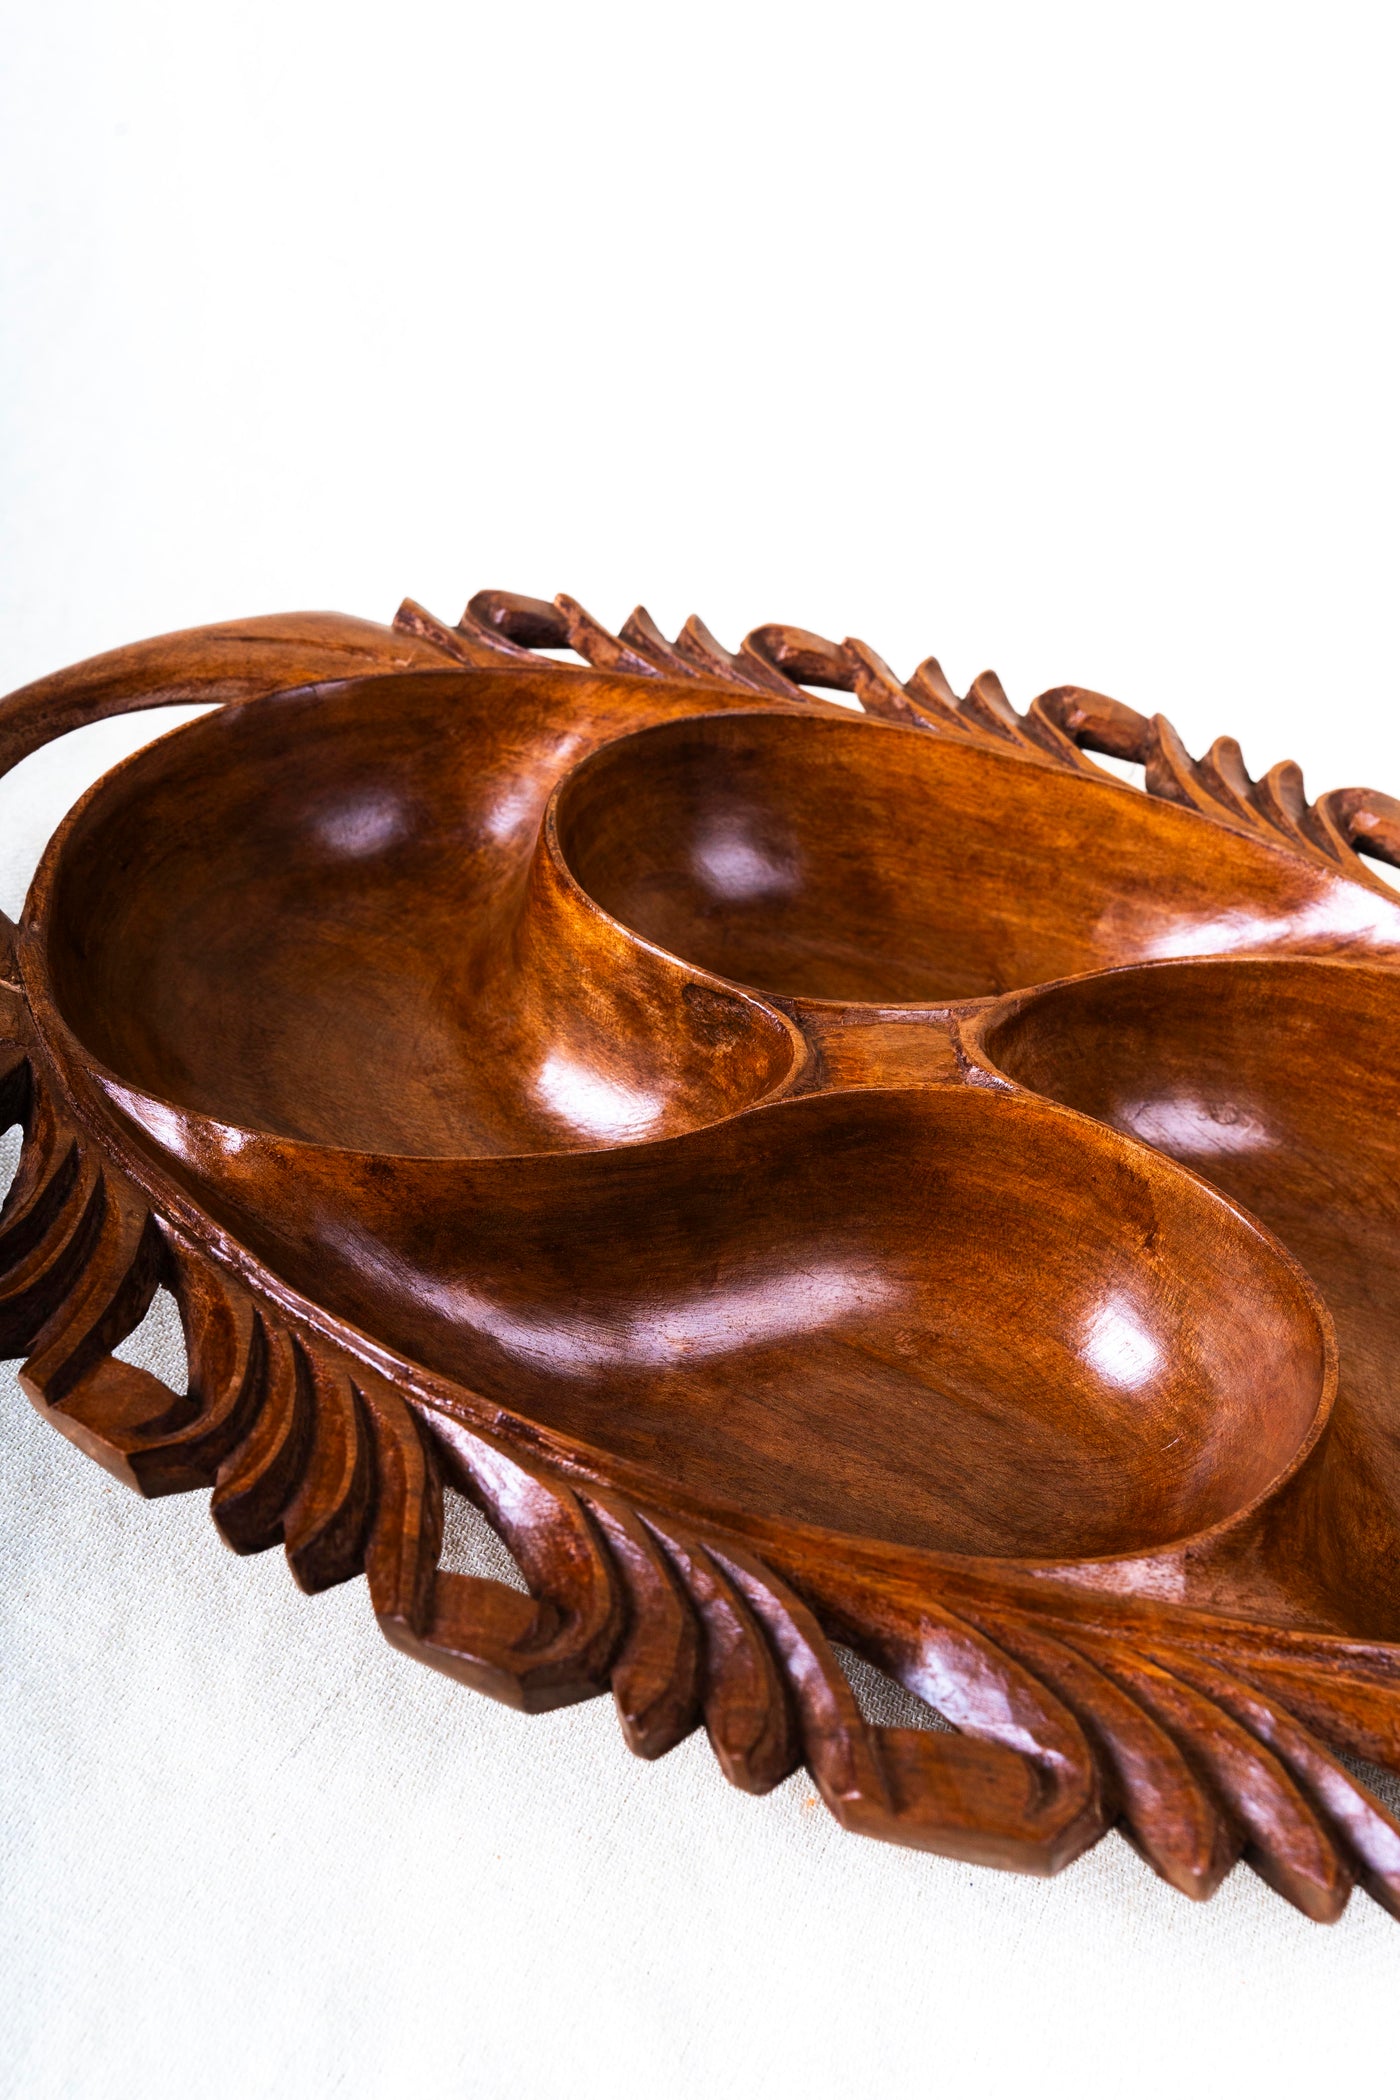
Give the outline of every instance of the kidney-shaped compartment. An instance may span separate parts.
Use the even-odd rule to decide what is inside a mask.
[[[410,1153],[495,1153],[625,1143],[691,1128],[786,1090],[802,1057],[801,1039],[784,1015],[644,947],[582,897],[538,850],[542,813],[560,771],[590,739],[636,722],[639,690],[651,713],[692,703],[684,689],[553,671],[379,678],[338,690],[282,695],[209,716],[156,743],[107,775],[61,833],[41,872],[41,931],[54,1002],[86,1051],[137,1089],[228,1122],[320,1143]]]
[[[816,999],[897,1004],[974,998],[1135,959],[1267,947],[1319,951],[1355,947],[1400,951],[1400,904],[1261,840],[1249,839],[1110,779],[1081,776],[921,732],[862,719],[731,712],[648,727],[598,750],[561,783],[555,806],[560,850],[576,879],[611,915],[667,949],[741,984]]]
[[[980,1030],[982,1054],[1016,1081],[1133,1135],[1208,1177],[1263,1220],[1304,1264],[1336,1320],[1342,1378],[1322,1488],[1332,1540],[1346,1554],[1352,1591],[1366,1597],[1367,1624],[1400,1627],[1400,1503],[1394,1456],[1400,1449],[1400,971],[1378,966],[1305,959],[1237,959],[1158,964],[1054,985],[990,1011]]]
[[[400,1353],[721,1513],[736,1508],[908,1544],[968,1553],[1048,1557],[1135,1553],[1225,1522],[1292,1466],[1318,1428],[1330,1399],[1330,1331],[1305,1276],[1256,1223],[1168,1161],[1064,1109],[1028,1096],[949,1088],[814,1095],[756,1109],[698,1133],[614,1151],[468,1160],[372,1159],[249,1136],[185,1135],[179,1169],[205,1204],[291,1283]]]
[[[1192,960],[1116,971],[1046,987],[991,1009],[978,1025],[979,1048],[992,1065],[1021,1084],[1131,1134],[1203,1174],[1261,1217],[1301,1257],[1335,1308],[1364,1303],[1374,1312],[1392,1296],[1400,1314],[1400,976],[1391,968],[1295,959]],[[1400,1361],[1399,1326],[1390,1355]]]

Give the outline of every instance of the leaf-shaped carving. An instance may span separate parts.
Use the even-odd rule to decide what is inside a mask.
[[[1105,1793],[1116,1809],[1126,1834],[1161,1877],[1197,1901],[1211,1895],[1238,1858],[1239,1844],[1203,1778],[1197,1774],[1172,1737],[1142,1705],[1090,1661],[1040,1626],[1012,1614],[997,1617],[998,1633],[1008,1649],[1051,1685],[1080,1720],[1101,1764]]]
[[[1370,1792],[1285,1708],[1238,1677],[1182,1650],[1167,1650],[1172,1671],[1204,1695],[1272,1753],[1322,1819],[1349,1868],[1377,1901],[1400,1917],[1400,1828]]]
[[[528,1596],[492,1580],[439,1571],[421,1631],[388,1628],[391,1639],[441,1670],[527,1711],[538,1712],[594,1695],[603,1689],[626,1622],[623,1593],[608,1549],[574,1491],[518,1463],[499,1446],[461,1424],[437,1418],[434,1439],[455,1483],[480,1504],[513,1554],[529,1586]]]
[[[728,1568],[702,1545],[677,1528],[659,1530],[679,1571],[704,1633],[703,1703],[707,1730],[718,1761],[730,1783],[754,1793],[765,1793],[787,1776],[800,1760],[800,1748],[787,1685],[742,1589],[735,1583]]]
[[[220,1468],[210,1510],[228,1544],[242,1554],[262,1551],[284,1540],[283,1516],[301,1482],[312,1442],[311,1383],[304,1355],[291,1336],[275,1325],[268,1333],[263,1357],[261,1402],[246,1440],[234,1450]]]
[[[627,1631],[612,1666],[611,1683],[624,1736],[633,1753],[646,1758],[660,1757],[691,1733],[699,1718],[704,1652],[699,1620],[673,1566],[658,1541],[632,1510],[614,1497],[588,1491],[583,1498],[608,1545],[627,1596]]]
[[[1120,1640],[1080,1631],[1075,1642],[1088,1648],[1101,1670],[1131,1696],[1181,1746],[1221,1802],[1249,1860],[1270,1884],[1308,1915],[1326,1922],[1341,1914],[1352,1882],[1330,1837],[1292,1777],[1267,1746],[1195,1684]]]
[[[1341,1914],[1355,1877],[1385,1908],[1396,1911],[1400,1825],[1288,1707],[1252,1680],[1276,1674],[1265,1636],[1216,1624],[1201,1648],[1230,1644],[1238,1649],[1239,1672],[1149,1624],[1111,1629],[1061,1617],[1053,1607],[1039,1619],[1014,1610],[983,1610],[978,1617],[1076,1712],[1094,1745],[1127,1835],[1162,1876],[1195,1898],[1208,1896],[1241,1853],[1276,1890],[1311,1917],[1326,1923]],[[1334,1657],[1323,1681],[1329,1689],[1312,1693],[1315,1713],[1330,1705],[1330,1734],[1355,1742],[1356,1723],[1345,1718],[1359,1703],[1383,1723],[1391,1688],[1348,1679]],[[1375,1725],[1362,1736],[1364,1749],[1394,1759],[1394,1748]],[[1177,1631],[1193,1634],[1192,1615],[1183,1613]]]

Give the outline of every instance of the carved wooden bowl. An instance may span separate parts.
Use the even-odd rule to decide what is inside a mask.
[[[55,1426],[147,1495],[210,1486],[216,1522],[239,1552],[281,1543],[308,1591],[363,1573],[390,1639],[472,1685],[535,1710],[612,1689],[630,1747],[655,1757],[703,1722],[729,1779],[760,1792],[802,1763],[849,1828],[982,1862],[1053,1872],[1116,1822],[1175,1887],[1206,1896],[1240,1855],[1313,1918],[1337,1916],[1355,1880],[1400,1913],[1400,1833],[1357,1767],[1400,1762],[1400,901],[1359,851],[1400,864],[1400,806],[1362,789],[1307,802],[1295,767],[1252,782],[1228,739],[1192,762],[1167,724],[1070,687],[1015,713],[989,674],[958,700],[930,659],[903,685],[866,645],[764,627],[731,656],[695,621],[669,644],[641,612],[612,637],[577,606],[482,593],[454,629],[407,604],[392,627],[310,615],[169,636],[66,671],[0,703],[0,766],[98,716],[179,699],[219,704],[99,781],[54,837],[7,948],[3,1081],[25,1148],[0,1224],[0,1340]],[[515,1554],[525,1591],[440,1567],[443,1486],[469,1494]],[[114,1355],[164,1283],[181,1307],[191,1378],[179,1396]],[[922,1694],[949,1729],[881,1728],[863,1719],[833,1638]],[[1092,749],[1144,765],[1147,794],[1093,764]]]

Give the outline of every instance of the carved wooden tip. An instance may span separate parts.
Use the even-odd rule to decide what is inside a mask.
[[[475,594],[468,603],[467,612],[476,620],[520,646],[529,649],[565,648],[569,646],[568,623],[565,615],[556,604],[506,591],[486,590]]]
[[[1145,764],[1151,750],[1152,724],[1148,718],[1120,702],[1078,686],[1061,686],[1039,695],[1035,705],[1082,749],[1095,750],[1122,760]]]
[[[848,692],[855,691],[855,667],[843,647],[804,629],[778,624],[770,624],[753,629],[745,638],[744,648],[785,673],[794,683],[813,685]]]
[[[393,628],[397,632],[413,636],[428,643],[456,662],[469,663],[479,661],[457,631],[445,625],[414,600],[405,598],[394,617]]]
[[[835,1819],[858,1834],[1030,1872],[1056,1872],[1117,1819],[1159,1874],[1192,1898],[1209,1896],[1242,1853],[1285,1899],[1318,1922],[1339,1916],[1354,1880],[1400,1916],[1400,1827],[1273,1688],[1302,1685],[1283,1636],[1251,1628],[1235,1674],[1212,1655],[1229,1631],[1188,1611],[1155,1610],[1146,1632],[1080,1598],[992,1573],[949,1581],[946,1602],[927,1592],[915,1617],[843,1603],[841,1635],[939,1707],[958,1732],[933,1734],[867,1724],[818,1619],[801,1594],[744,1544],[695,1532],[597,1487],[574,1488],[448,1413],[412,1408],[387,1380],[316,1333],[269,1310],[152,1213],[55,1107],[50,1080],[19,1019],[0,1059],[0,1109],[24,1119],[22,1164],[0,1220],[0,1344],[28,1354],[21,1381],[46,1418],[115,1474],[148,1495],[213,1486],[212,1516],[241,1554],[282,1544],[299,1586],[313,1592],[367,1571],[375,1614],[394,1645],[464,1683],[530,1713],[612,1691],[627,1744],[642,1757],[662,1756],[702,1722],[730,1783],[761,1794],[805,1762]],[[1374,1754],[1378,1727],[1400,1732],[1400,1679],[1339,1668],[1307,1680],[1308,1720],[1333,1720],[1349,1743]],[[515,1555],[529,1592],[441,1570],[443,1478],[469,1493]],[[191,1368],[184,1396],[112,1356],[164,1282],[177,1296]]]
[[[1320,798],[1318,808],[1349,844],[1392,866],[1400,867],[1400,801],[1373,789],[1351,788],[1332,791]]]

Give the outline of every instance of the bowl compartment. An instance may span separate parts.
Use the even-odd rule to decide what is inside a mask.
[[[680,1138],[610,1151],[484,1160],[381,1159],[328,1151],[146,1115],[147,1129],[211,1212],[280,1274],[379,1341],[574,1443],[636,1467],[702,1505],[961,1553],[1051,1557],[1139,1553],[1225,1522],[1265,1491],[1308,1444],[1330,1398],[1329,1334],[1307,1281],[1257,1226],[1170,1163],[1087,1120],[1030,1097],[948,1088],[804,1096]]]
[[[50,849],[43,931],[55,1004],[87,1052],[133,1087],[230,1123],[315,1142],[388,1152],[477,1154],[629,1143],[694,1127],[783,1092],[799,1073],[805,1046],[785,1015],[645,947],[586,900],[541,847],[542,814],[559,771],[589,740],[637,720],[636,683],[543,674],[441,673],[278,697],[210,716],[149,747],[100,783]],[[653,713],[684,702],[669,688],[643,696]]]
[[[981,1048],[988,1060],[1019,1083],[1095,1117],[1195,1169],[1261,1218],[1307,1268],[1336,1320],[1340,1357],[1340,1390],[1306,1549],[1321,1562],[1354,1627],[1392,1637],[1400,1632],[1400,1114],[1400,974],[1388,968],[1282,959],[1166,963],[1052,986],[993,1011],[981,1029]]]
[[[903,1005],[967,1000],[1136,959],[1252,948],[1400,950],[1400,898],[1394,902],[1316,865],[1105,779],[1046,772],[1033,763],[856,717],[807,719],[772,712],[691,717],[647,728],[598,750],[562,782],[555,805],[561,854],[583,889],[621,923],[720,976],[779,995]]]

